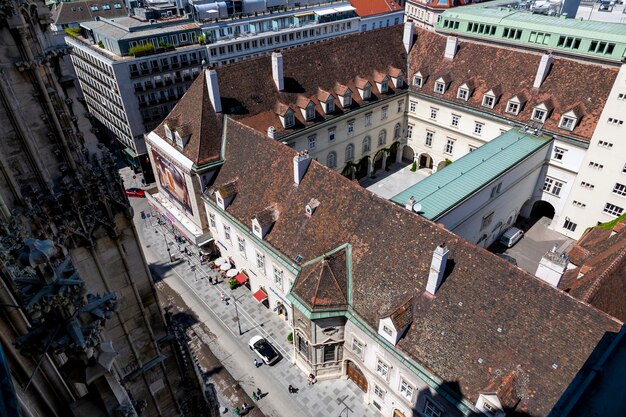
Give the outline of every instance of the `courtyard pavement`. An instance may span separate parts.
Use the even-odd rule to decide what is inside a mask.
[[[388,200],[406,189],[419,182],[430,175],[430,170],[419,170],[415,172],[411,172],[411,165],[408,165],[394,172],[394,164],[391,171],[383,171],[377,174],[377,178],[373,179],[369,178],[361,182],[361,185],[369,191],[379,196]]]
[[[199,263],[197,251],[191,247],[192,255],[188,257],[182,253],[165,227],[158,225],[155,217],[141,219],[140,212],[151,213],[146,199],[131,198],[131,203],[135,210],[135,220],[145,255],[157,285],[167,285],[181,295],[189,307],[209,329],[211,333],[203,338],[212,351],[248,395],[258,388],[268,395],[255,404],[266,416],[307,417],[346,416],[346,407],[338,401],[343,398],[351,410],[349,416],[375,417],[379,413],[363,402],[364,394],[352,381],[345,379],[318,382],[312,386],[307,385],[305,374],[294,365],[292,345],[286,339],[291,330],[287,322],[280,316],[256,301],[246,287],[242,286],[232,291],[225,280],[215,285],[209,284],[208,276],[218,278],[218,273]],[[254,353],[247,348],[249,339],[258,334],[268,339],[283,357],[275,366],[254,367]],[[238,400],[218,394],[220,405],[232,410]],[[236,299],[242,335],[239,335],[235,306]],[[288,385],[298,388],[298,394],[288,394]],[[167,246],[174,260],[170,262],[167,253]]]
[[[497,242],[492,245],[489,249],[493,252],[498,253],[503,253],[516,259],[518,266],[534,276],[540,261],[544,254],[556,247],[556,251],[560,253],[567,250],[575,241],[553,230],[548,228],[552,220],[546,217],[542,217],[532,224],[527,231],[524,224],[516,225],[526,231],[524,237],[515,245],[511,248],[506,248]]]

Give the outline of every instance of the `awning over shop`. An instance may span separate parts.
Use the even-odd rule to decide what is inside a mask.
[[[240,284],[244,284],[248,279],[248,278],[245,274],[241,273],[239,273],[233,278]],[[267,298],[267,295],[266,296]]]
[[[254,293],[253,296],[257,301],[261,302],[265,301],[268,297],[267,293],[262,289],[260,289]]]

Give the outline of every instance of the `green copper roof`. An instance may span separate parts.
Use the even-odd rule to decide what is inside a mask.
[[[535,136],[516,129],[512,129],[470,153],[459,159],[443,169],[396,195],[391,200],[404,206],[412,195],[422,206],[421,215],[432,220],[436,220],[463,201],[501,176],[511,168],[530,156],[545,146],[549,146],[551,139],[545,135]]]
[[[585,55],[612,61],[620,61],[626,55],[626,24],[610,23],[536,14],[523,10],[509,9],[506,5],[512,3],[508,0],[497,0],[479,4],[449,9],[444,12],[436,27],[437,32],[454,33],[464,36],[488,39],[509,43],[525,44],[535,48],[549,50],[560,50],[575,55]],[[571,43],[561,37],[571,37],[579,40]],[[514,29],[522,30],[519,35],[510,31]],[[610,48],[607,43],[613,44]]]

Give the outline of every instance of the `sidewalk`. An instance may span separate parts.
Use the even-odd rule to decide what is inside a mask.
[[[306,377],[293,363],[293,345],[286,340],[291,330],[287,322],[253,298],[251,292],[243,286],[231,291],[226,280],[214,285],[209,285],[208,276],[218,278],[218,273],[199,263],[197,251],[192,248],[192,256],[188,257],[180,253],[177,245],[164,227],[156,225],[156,218],[141,219],[138,213],[142,210],[150,211],[144,199],[134,199],[135,220],[145,254],[157,285],[167,285],[180,295],[188,306],[209,329],[214,337],[209,343],[210,349],[249,396],[257,387],[269,395],[256,404],[266,416],[306,417],[346,416],[345,406],[338,403],[338,399],[346,397],[345,402],[351,409],[349,416],[378,416],[377,412],[363,402],[364,394],[352,381],[345,379],[319,382],[311,386],[307,385]],[[268,339],[283,357],[277,364],[271,367],[264,365],[255,370],[253,363],[255,356],[247,347],[249,339],[258,334]],[[234,303],[236,298],[242,334],[239,334]],[[166,241],[172,255],[176,259],[172,262],[167,258]],[[299,389],[297,394],[288,394],[289,384]],[[224,396],[220,396],[220,402],[230,401]],[[233,404],[221,404],[232,410]],[[221,302],[221,293],[226,298]]]

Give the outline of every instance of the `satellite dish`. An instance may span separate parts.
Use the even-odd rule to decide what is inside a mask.
[[[418,212],[422,211],[422,205],[419,203],[415,203],[413,206],[413,211],[417,213],[420,213]]]

